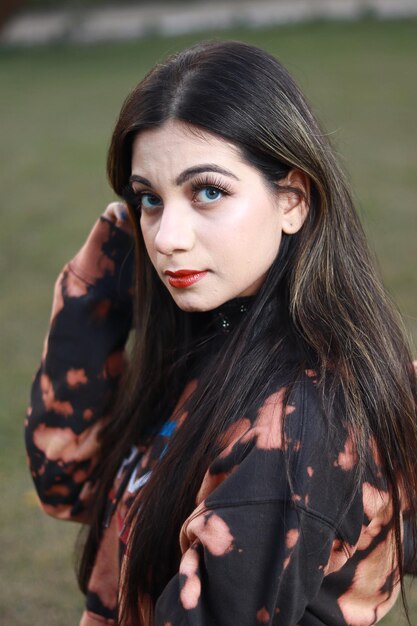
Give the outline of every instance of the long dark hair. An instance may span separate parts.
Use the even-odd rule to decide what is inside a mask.
[[[413,463],[417,455],[416,396],[415,377],[399,320],[375,273],[362,229],[347,186],[332,149],[295,82],[277,60],[260,49],[237,41],[201,43],[175,55],[155,67],[127,97],[114,131],[108,155],[108,174],[114,191],[123,198],[131,171],[132,143],[137,134],[173,118],[222,137],[236,145],[246,161],[256,167],[269,183],[277,185],[293,167],[307,174],[311,185],[308,217],[297,235],[283,237],[279,253],[238,334],[232,333],[215,362],[204,374],[191,399],[192,420],[186,420],[170,441],[167,451],[131,508],[130,557],[122,577],[120,623],[142,624],[138,609],[138,594],[150,598],[151,606],[178,568],[180,553],[178,538],[181,525],[193,509],[202,477],[217,452],[218,434],[264,392],[266,382],[278,372],[291,383],[312,357],[317,365],[325,410],[337,394],[343,398],[345,422],[352,433],[361,471],[366,466],[366,443],[372,434],[380,453],[393,504],[396,554],[401,582],[404,574],[401,535],[401,504],[407,500],[414,529],[417,521],[417,474]],[[183,354],[188,350],[189,322],[187,314],[178,309],[154,271],[144,247],[136,206],[128,203],[136,241],[135,312],[135,340],[130,367],[123,382],[112,420],[102,432],[102,467],[95,503],[95,515],[85,547],[79,575],[81,587],[85,592],[101,536],[106,498],[120,463],[133,444],[145,441],[155,427],[155,414],[165,420],[179,396],[185,379]],[[284,345],[290,340],[297,347],[298,365],[287,360]],[[133,524],[141,501],[140,524]],[[280,306],[270,307],[272,300]]]

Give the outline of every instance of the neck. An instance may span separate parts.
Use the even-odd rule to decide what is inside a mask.
[[[255,296],[247,296],[243,297],[238,297],[228,301],[216,308],[206,312],[192,314],[192,320],[196,330],[204,330],[210,334],[229,334],[242,320],[254,302]]]

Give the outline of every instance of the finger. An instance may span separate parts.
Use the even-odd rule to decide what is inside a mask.
[[[116,201],[109,204],[106,208],[104,212],[104,216],[109,219],[117,226],[132,235],[132,229],[129,214],[127,208],[125,204],[121,202]]]
[[[104,212],[104,216],[114,222],[121,219],[121,217],[123,214],[123,210],[127,210],[124,204],[120,202],[115,201],[108,204]]]

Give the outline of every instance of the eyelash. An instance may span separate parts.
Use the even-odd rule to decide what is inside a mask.
[[[202,177],[194,179],[192,186],[192,190],[194,194],[200,191],[204,188],[208,187],[213,188],[221,192],[225,195],[231,195],[232,192],[230,186],[226,183],[224,183],[221,179],[213,177]]]
[[[216,189],[226,196],[231,195],[232,191],[230,186],[226,183],[218,178],[208,176],[194,179],[191,186],[193,194],[193,200],[198,192],[207,187]],[[135,191],[130,184],[123,189],[123,198],[132,206],[137,210],[141,212],[141,202],[142,196],[148,194],[157,196],[158,195],[148,191]]]
[[[122,194],[123,199],[132,207],[136,210],[140,211],[141,207],[141,196],[143,192],[136,192],[130,184],[124,187]]]

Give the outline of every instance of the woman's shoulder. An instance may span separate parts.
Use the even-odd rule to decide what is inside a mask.
[[[349,433],[342,415],[333,406],[330,413],[325,409],[322,395],[318,382],[318,374],[313,370],[304,370],[292,384],[285,384],[282,379],[272,380],[247,410],[244,416],[238,416],[219,439],[220,459],[232,457],[236,466],[248,456],[268,456],[288,461],[290,467],[294,467],[294,460],[302,458],[306,460],[316,454],[319,444],[321,459],[325,448],[330,455],[332,466],[340,465],[347,469],[348,461],[340,455],[349,448]]]
[[[334,425],[323,409],[316,373],[308,369],[290,388],[280,383],[270,386],[266,396],[244,416],[236,420],[222,436],[220,453],[209,467],[200,490],[198,501],[206,500],[206,505],[210,508],[240,504],[244,502],[285,501],[291,506],[332,526],[336,525],[349,499],[356,500],[356,508],[361,507],[361,498],[355,490],[357,479],[357,460],[351,449],[348,430],[343,422],[343,416],[338,416]]]

